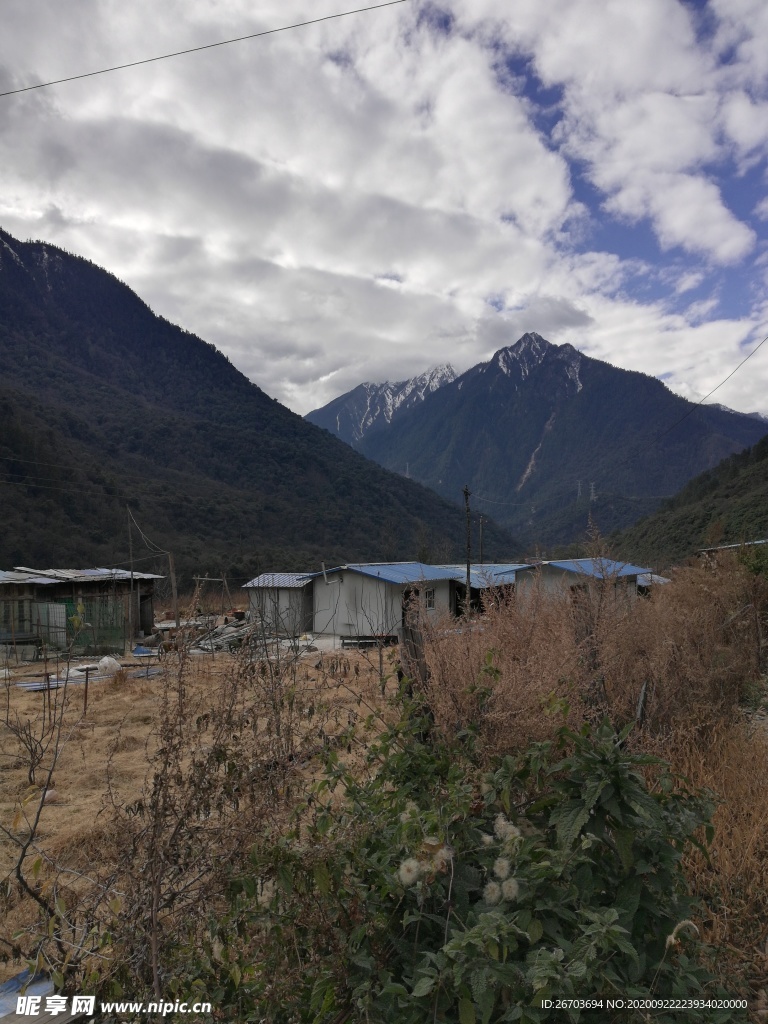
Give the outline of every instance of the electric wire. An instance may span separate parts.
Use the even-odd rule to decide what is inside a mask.
[[[0,459],[21,463],[41,466],[60,467],[62,462],[49,462],[32,459],[25,459],[18,457],[15,455],[6,455],[0,454]]]
[[[159,547],[149,540],[143,532],[136,521],[130,508],[127,505],[127,511],[132,522],[138,531],[148,550],[154,551],[167,556],[168,551]]]
[[[22,480],[14,480],[0,477],[0,486],[13,486],[71,494],[81,494],[88,491],[92,491],[103,495],[103,485],[90,481],[72,486],[61,486],[43,483],[28,479]],[[210,499],[202,497],[194,497],[186,493],[185,496],[196,506],[208,509],[215,507],[215,503]],[[122,504],[125,499],[124,494],[108,495]]]
[[[681,417],[654,438],[644,447],[630,456],[616,468],[620,468],[648,450],[662,438],[668,434],[691,415],[710,397],[726,383],[768,340],[767,334],[754,349],[714,388],[706,395],[696,403]]]
[[[83,491],[94,490],[102,491],[104,487],[91,481],[86,482],[73,486],[61,486],[27,479],[21,480],[15,480],[7,478],[0,478],[0,486],[17,486],[73,494],[81,494]]]
[[[1,98],[100,75],[216,48],[263,37],[323,22],[408,2],[410,0],[388,0],[386,2],[325,16],[271,29],[261,31],[229,39],[176,51],[169,53],[96,70],[7,91],[0,93]]]

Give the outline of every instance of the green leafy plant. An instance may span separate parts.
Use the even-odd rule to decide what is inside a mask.
[[[556,740],[533,745],[520,757],[507,756],[485,771],[469,731],[455,741],[439,737],[413,704],[400,704],[401,717],[369,743],[364,767],[330,752],[325,773],[290,826],[264,838],[252,853],[252,871],[234,880],[230,912],[214,920],[202,953],[183,950],[187,987],[206,991],[239,1020],[264,1018],[277,1022],[479,1022],[607,1019],[604,1002],[610,997],[714,998],[715,985],[706,968],[679,862],[687,845],[706,842],[713,805],[708,795],[689,792],[657,759],[631,754],[609,724],[558,733]],[[557,1010],[547,1003],[557,998],[603,1001],[603,1008]],[[708,1021],[733,1020],[734,1011],[709,1009]],[[650,791],[642,771],[653,768],[659,783]],[[688,1018],[656,1009],[654,1021]]]

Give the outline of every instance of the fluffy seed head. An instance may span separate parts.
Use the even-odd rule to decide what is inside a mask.
[[[500,814],[495,818],[494,828],[494,832],[499,839],[505,842],[511,842],[520,837],[520,830],[506,818],[505,814]]]
[[[419,861],[414,858],[408,858],[402,862],[398,870],[398,875],[403,885],[410,886],[416,882],[422,873],[422,867]]]
[[[485,886],[483,895],[486,903],[493,905],[497,904],[501,901],[502,889],[496,881],[489,881]]]
[[[503,898],[508,901],[513,901],[517,899],[519,892],[519,885],[517,881],[514,877],[508,877],[503,882],[501,886]]]
[[[699,936],[699,929],[691,920],[685,919],[678,923],[671,934],[666,938],[665,948],[668,949],[677,943],[678,939],[678,934],[685,928],[687,928],[694,932],[697,937]]]
[[[448,870],[452,861],[453,853],[452,849],[448,844],[443,844],[436,852],[432,859],[432,864],[435,871],[443,872]]]
[[[408,801],[405,806],[405,808],[400,815],[400,822],[405,823],[418,815],[419,811],[418,805],[413,801]]]
[[[498,857],[494,864],[493,870],[496,877],[500,880],[504,880],[509,876],[511,868],[510,861],[505,857]]]

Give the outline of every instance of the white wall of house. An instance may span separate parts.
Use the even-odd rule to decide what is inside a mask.
[[[311,597],[305,588],[295,587],[277,587],[273,588],[251,587],[249,591],[250,612],[252,621],[257,624],[257,628],[262,624],[267,631],[293,636],[297,636],[312,628],[312,610]]]
[[[326,578],[320,576],[315,579],[314,600],[314,631],[318,633],[333,634],[345,637],[395,635],[402,624],[403,595],[407,589],[418,590],[426,613],[432,616],[450,611],[450,580],[420,581],[408,587],[347,570],[328,573]]]

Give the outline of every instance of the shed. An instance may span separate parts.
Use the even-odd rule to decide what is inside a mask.
[[[313,575],[305,573],[263,573],[244,585],[249,592],[249,606],[252,621],[270,632],[291,637],[298,636],[313,629]]]
[[[455,571],[419,562],[391,562],[387,563],[346,564],[314,575],[314,631],[354,639],[396,639],[398,629],[403,625],[408,601],[418,599],[425,613],[431,616],[454,611],[456,602]]]
[[[154,622],[153,594],[155,580],[164,578],[158,575],[111,568],[41,570],[18,566],[12,571],[0,573],[0,643],[15,645],[26,644],[37,646],[43,644],[62,649],[77,636],[78,646],[121,651],[130,633],[151,633]]]

